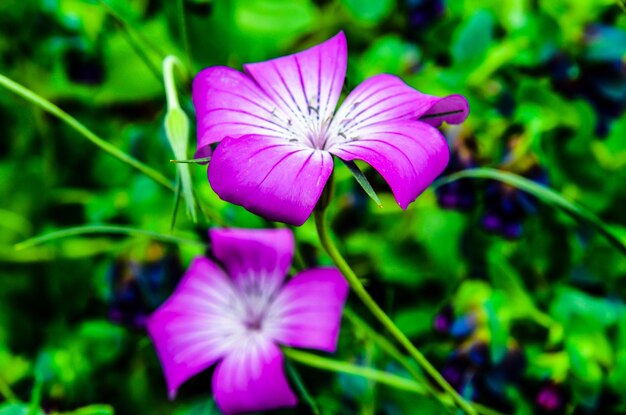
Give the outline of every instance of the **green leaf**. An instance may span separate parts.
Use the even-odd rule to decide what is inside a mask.
[[[430,332],[432,326],[433,316],[433,312],[417,308],[410,308],[398,312],[394,317],[394,321],[400,330],[406,335],[410,337],[418,336]]]
[[[615,365],[611,371],[609,377],[609,382],[612,387],[615,391],[621,391],[623,387],[626,383],[626,350],[621,350],[618,355],[616,359]]]
[[[547,187],[534,182],[521,176],[495,169],[487,168],[476,168],[462,171],[442,178],[436,181],[432,187],[436,188],[463,178],[476,178],[497,180],[524,191],[536,197],[543,202],[560,209],[577,219],[592,226],[619,250],[626,255],[626,244],[614,230],[600,219],[592,212],[581,206],[565,198],[557,192]]]
[[[0,415],[44,415],[44,413],[41,409],[35,408],[32,412],[30,405],[21,403],[7,403],[3,404],[0,404]]]
[[[388,73],[398,75],[403,75],[408,73],[417,66],[420,56],[420,51],[414,44],[404,41],[399,35],[386,35],[375,40],[369,48],[362,55],[358,65],[360,78],[362,80],[381,73]]]
[[[122,350],[123,343],[126,333],[122,327],[113,324],[106,321],[88,321],[82,324],[78,332],[78,336],[85,347],[85,351],[92,365],[99,366],[106,364],[112,361],[119,355]]]
[[[370,198],[376,203],[379,208],[383,207],[380,200],[378,196],[365,176],[361,171],[354,161],[349,161],[341,160],[347,166],[349,170],[353,175],[359,184]]]
[[[379,23],[387,17],[388,17],[395,7],[396,0],[341,0],[341,2],[352,16],[363,24],[372,25]]]
[[[65,412],[61,415],[114,415],[115,413],[114,408],[109,405],[99,404],[95,404],[79,408],[73,411],[69,412]]]
[[[493,17],[489,11],[483,9],[476,12],[459,27],[455,33],[455,39],[450,50],[453,58],[455,66],[462,66],[468,69],[479,64],[483,59],[493,41],[493,31],[494,21]]]
[[[556,290],[556,294],[549,310],[553,316],[564,324],[571,325],[570,329],[575,329],[580,325],[580,321],[583,320],[595,327],[605,328],[616,323],[619,315],[619,310],[617,304],[602,298],[596,298],[585,293],[568,287],[564,287]]]

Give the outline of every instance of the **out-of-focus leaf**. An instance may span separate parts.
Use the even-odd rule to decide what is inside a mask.
[[[420,58],[420,51],[416,45],[405,41],[396,35],[388,35],[376,39],[369,48],[361,56],[358,67],[360,68],[360,76],[362,80],[381,73],[388,73],[398,75],[403,75],[409,73],[416,68]]]
[[[31,406],[27,404],[19,403],[5,403],[0,405],[0,415],[46,415],[40,408],[31,408]]]
[[[466,222],[466,217],[458,212],[439,209],[435,204],[424,196],[420,201],[420,205],[416,207],[413,213],[416,217],[411,228],[415,240],[425,249],[424,266],[429,264],[428,270],[437,274],[439,278],[454,279],[461,277],[465,269],[465,265],[461,258],[461,240]]]
[[[355,19],[361,23],[369,25],[373,25],[378,23],[388,17],[395,7],[396,0],[341,0],[341,2]]]
[[[432,312],[424,309],[414,308],[408,308],[395,314],[394,321],[400,330],[409,337],[421,335],[430,332],[432,326],[433,316]]]
[[[613,60],[618,61],[622,59],[626,53],[626,30],[611,26],[599,25],[593,25],[587,29],[588,43],[585,53],[586,57],[593,61],[609,61]]]
[[[506,296],[506,308],[511,317],[516,318],[528,316],[535,312],[536,308],[518,273],[511,265],[500,249],[500,245],[496,244],[489,250],[487,255],[488,267],[488,274],[494,288],[502,291]]]
[[[529,366],[528,371],[530,375],[539,379],[552,379],[558,382],[564,382],[567,378],[570,368],[570,359],[568,353],[564,351],[550,353],[546,353],[535,347],[529,347],[527,350]]]
[[[100,366],[111,362],[121,353],[126,333],[122,327],[113,324],[106,321],[89,321],[82,324],[78,331],[77,335],[83,344],[86,354],[93,366]]]
[[[0,371],[2,379],[10,385],[24,378],[28,373],[31,367],[30,362],[24,358],[19,356],[13,356],[9,351],[2,347],[2,343],[0,341]]]
[[[622,390],[624,384],[626,384],[626,350],[622,349],[619,352],[616,358],[615,364],[611,371],[609,375],[609,383],[613,389],[617,392]]]
[[[480,280],[465,280],[460,286],[454,298],[453,303],[455,309],[462,310],[470,310],[487,301],[492,296],[492,289],[487,282]]]
[[[220,413],[216,406],[214,401],[212,398],[196,400],[192,402],[188,403],[183,403],[182,405],[178,405],[172,415],[216,415]]]
[[[558,289],[555,297],[551,305],[551,314],[558,320],[572,328],[577,327],[582,319],[595,326],[607,327],[616,323],[619,313],[619,305],[605,299],[596,298],[584,293],[571,288],[567,288],[563,287]]]
[[[114,408],[108,405],[99,404],[95,404],[79,408],[70,412],[65,412],[61,415],[114,415],[115,413]]]
[[[455,66],[462,67],[467,70],[477,65],[483,61],[489,47],[493,40],[493,29],[494,19],[490,12],[486,10],[480,10],[462,24],[456,31],[454,36],[455,40],[452,46],[451,51],[452,56]]]
[[[571,370],[573,374],[586,383],[596,386],[600,385],[603,376],[601,368],[598,362],[586,355],[579,349],[578,345],[572,344],[572,346],[567,349],[570,360]]]
[[[524,66],[537,66],[545,63],[557,52],[560,41],[560,32],[557,23],[552,19],[547,16],[542,15],[530,14],[526,19],[523,26],[514,34],[514,38],[522,38],[528,41],[527,46],[514,55],[513,62]]]

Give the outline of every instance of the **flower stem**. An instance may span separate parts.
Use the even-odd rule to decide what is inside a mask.
[[[427,382],[423,374],[413,367],[404,355],[398,350],[396,346],[385,337],[368,324],[352,310],[346,307],[343,315],[357,328],[361,330],[383,351],[403,366],[407,371],[419,384],[423,385],[427,392],[438,400],[448,409],[454,409],[455,405],[450,396],[435,389],[435,387]],[[473,402],[471,404],[478,414],[487,415],[503,415],[502,413]]]
[[[11,403],[18,402],[18,400],[16,396],[12,390],[10,386],[0,374],[0,397],[1,397],[7,402]]]
[[[306,401],[314,415],[320,415],[319,409],[316,403],[310,394],[303,381],[299,373],[295,367],[290,361],[285,361],[285,366],[288,373],[299,391],[302,398]]]
[[[318,236],[322,245],[331,259],[346,279],[352,290],[372,313],[401,345],[405,348],[410,355],[422,368],[454,401],[457,406],[469,415],[477,415],[476,410],[467,402],[462,398],[401,331],[390,318],[378,305],[368,293],[357,276],[342,256],[330,237],[326,223],[324,211],[317,210],[313,212]]]
[[[283,348],[283,352],[287,358],[298,363],[319,369],[363,377],[381,384],[384,384],[398,389],[417,393],[422,395],[426,394],[426,390],[423,385],[418,383],[413,380],[365,366],[358,366],[348,363],[320,356],[310,353],[287,348]]]

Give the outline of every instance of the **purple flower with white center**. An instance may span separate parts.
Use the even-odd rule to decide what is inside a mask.
[[[293,235],[289,229],[267,230],[213,229],[210,233],[213,255],[224,267],[205,257],[199,257],[194,260],[174,293],[147,321],[148,332],[154,343],[164,371],[170,397],[174,397],[180,385],[191,377],[217,363],[212,382],[215,401],[226,415],[296,405],[296,397],[288,385],[283,369],[283,356],[277,344],[335,352],[342,311],[348,292],[348,285],[337,269],[319,268],[302,271],[284,284],[284,279],[289,269],[294,249]]]
[[[198,157],[211,155],[211,144],[219,142],[208,169],[208,178],[214,190],[222,199],[242,206],[254,213],[270,219],[300,225],[310,216],[333,169],[332,154],[346,161],[363,160],[379,172],[388,183],[399,205],[404,209],[442,172],[448,162],[449,152],[445,139],[435,127],[444,121],[455,124],[463,122],[469,112],[465,97],[456,94],[441,98],[419,93],[395,76],[383,74],[369,78],[352,91],[335,113],[340,96],[347,67],[347,47],[345,35],[341,32],[328,41],[302,52],[264,62],[244,65],[244,73],[225,67],[210,67],[199,73],[193,82],[193,99],[198,121]]]

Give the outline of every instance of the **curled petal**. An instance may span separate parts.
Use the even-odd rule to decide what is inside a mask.
[[[434,104],[418,119],[433,126],[438,127],[444,121],[450,124],[461,124],[467,117],[469,113],[469,105],[465,97],[461,95],[455,94],[440,98],[436,98]]]
[[[234,286],[221,269],[207,258],[199,257],[194,260],[172,296],[155,312],[149,318],[147,324],[148,332],[155,346],[164,371],[170,398],[174,397],[179,386],[189,378],[207,368],[226,354],[238,341],[238,325],[229,311],[236,296]]]
[[[335,351],[339,332],[342,312],[348,293],[348,284],[338,270],[329,268],[309,269],[298,274],[286,284],[277,297],[269,313],[276,316],[277,326],[270,329],[274,332],[275,340],[289,346],[311,348],[331,352]]]
[[[334,118],[329,134],[329,141],[324,148],[330,149],[334,145],[343,141],[356,139],[363,137],[367,128],[392,121],[404,121],[417,120],[424,116],[424,121],[436,126],[445,120],[455,124],[462,122],[468,115],[468,105],[464,97],[457,95],[441,98],[421,93],[407,85],[399,78],[392,75],[382,74],[370,78],[359,85],[346,99],[342,104]]]
[[[249,76],[230,68],[218,66],[208,68],[202,71],[194,78],[192,96],[197,118],[197,130],[198,144],[197,157],[210,155],[210,144],[221,141],[225,136],[237,137],[248,134],[261,134],[285,137],[289,136],[286,123],[287,118],[276,105],[259,87]]]
[[[389,185],[399,205],[404,209],[420,195],[438,175],[442,173],[449,160],[449,151],[446,141],[439,131],[433,127],[419,121],[393,121],[393,122],[373,124],[362,130],[363,137],[352,141],[345,141],[332,147],[329,151],[344,160],[352,160],[357,159],[365,161],[380,173]]]
[[[268,219],[296,225],[302,225],[310,215],[332,170],[332,157],[327,152],[315,150],[274,137],[250,135],[236,139],[228,137],[218,146],[209,165],[208,174],[209,181],[215,191],[223,200],[240,205],[252,212]]]
[[[294,241],[292,232],[288,229],[234,229],[210,229],[210,235],[213,253],[225,266],[229,274],[240,288],[248,288],[253,284],[262,292],[271,295],[281,286],[283,280],[289,269],[292,260],[294,248]]]
[[[329,125],[342,90],[347,64],[347,45],[345,35],[341,32],[323,43],[304,51],[291,55],[263,62],[244,65],[244,71],[253,78],[263,90],[290,118],[295,128],[299,129],[303,133],[310,131],[320,133]]]
[[[225,415],[237,414],[245,412],[260,411],[288,406],[295,406],[297,399],[287,383],[283,368],[283,357],[281,351],[271,342],[261,338],[249,340],[235,349],[218,364],[213,377],[213,393],[217,404]]]

